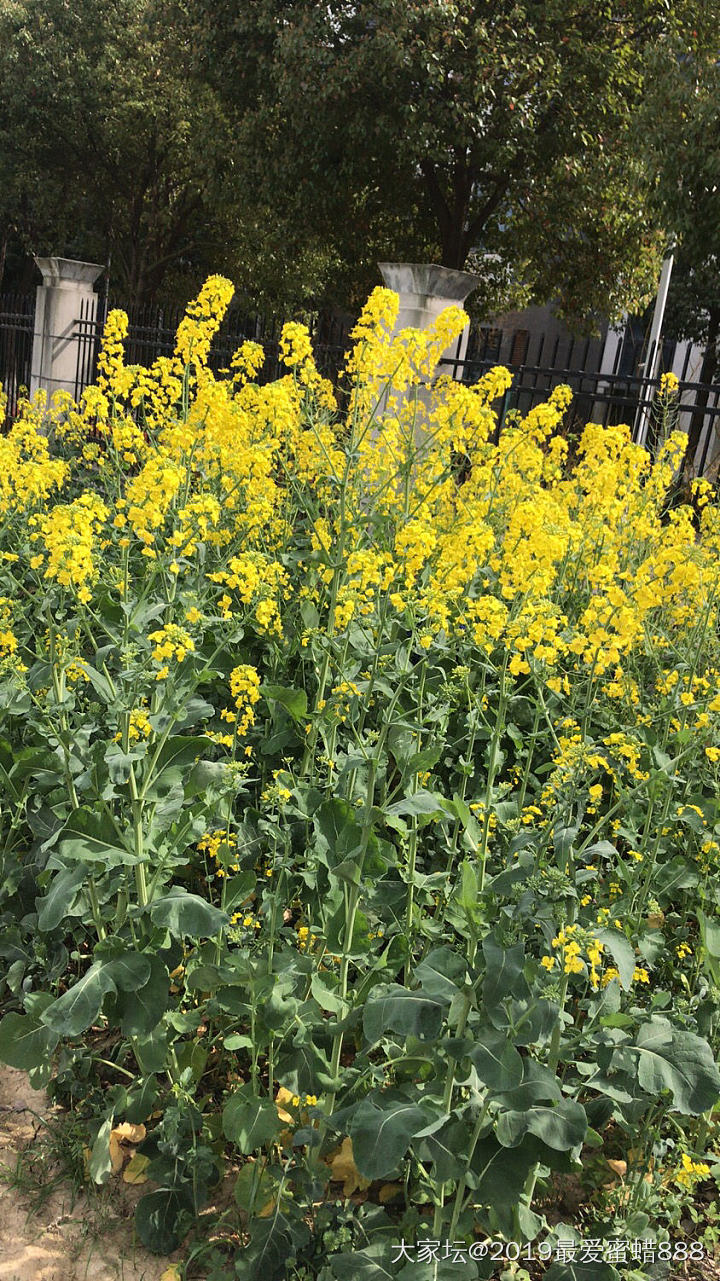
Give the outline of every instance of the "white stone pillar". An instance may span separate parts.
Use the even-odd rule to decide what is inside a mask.
[[[400,302],[395,332],[408,327],[426,329],[444,309],[452,305],[461,305],[478,284],[478,277],[471,273],[431,264],[378,263],[385,285],[398,294]],[[464,360],[467,351],[469,332],[469,324],[459,337],[443,353],[443,358]],[[437,374],[448,374],[458,379],[462,376],[462,368],[439,364]]]
[[[68,391],[75,398],[91,378],[95,345],[94,323],[96,315],[97,297],[92,286],[104,269],[103,265],[53,257],[34,259],[43,277],[43,283],[37,287],[31,370],[31,395],[41,388],[46,390],[49,398],[58,390]]]

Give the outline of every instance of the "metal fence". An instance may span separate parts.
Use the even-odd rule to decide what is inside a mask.
[[[704,384],[690,376],[692,349],[688,343],[684,354],[673,340],[663,341],[656,377],[648,377],[643,370],[655,368],[655,352],[640,341],[619,341],[611,360],[603,357],[603,344],[594,339],[557,339],[546,347],[542,334],[534,339],[522,331],[510,332],[484,328],[471,333],[466,357],[443,360],[444,369],[468,384],[476,383],[493,365],[504,364],[512,373],[512,383],[500,408],[498,430],[514,409],[522,415],[545,400],[552,389],[565,382],[573,390],[573,401],[565,417],[563,430],[568,434],[591,422],[605,425],[630,424],[634,438],[655,449],[662,423],[658,397],[662,372],[675,369],[679,384],[672,425],[691,434],[695,440],[693,466],[697,474],[717,473],[720,462],[720,384]]]
[[[0,384],[7,399],[7,415],[11,419],[15,416],[19,397],[30,385],[35,304],[35,295],[1,294],[0,299]]]
[[[471,384],[493,365],[502,364],[512,370],[513,382],[500,408],[499,429],[513,409],[525,414],[561,382],[569,384],[575,395],[562,428],[568,433],[590,421],[605,424],[629,423],[636,437],[653,447],[657,440],[659,421],[656,398],[660,377],[648,378],[645,371],[654,367],[653,355],[630,327],[614,348],[603,340],[556,335],[549,340],[545,334],[475,325],[471,329],[465,357],[443,361],[445,371]],[[694,469],[701,474],[720,470],[720,384],[706,385],[692,377],[690,345],[683,351],[672,340],[664,340],[658,364],[660,370],[674,368],[679,379],[676,424],[694,437]],[[35,295],[4,295],[0,297],[0,380],[8,400],[8,418],[13,419],[21,390],[30,387]],[[245,310],[237,304],[230,306],[212,346],[208,364],[216,372],[228,367],[233,353],[248,338],[262,344],[266,357],[258,381],[269,382],[286,371],[279,361],[279,342],[283,318]],[[122,300],[112,300],[110,306],[122,306],[130,320],[124,355],[127,364],[151,365],[158,356],[172,356],[184,308],[152,305],[123,307]],[[109,307],[106,299],[95,298],[81,312],[72,331],[61,340],[76,344],[69,387],[76,399],[95,377],[104,323]],[[343,364],[352,323],[310,308],[298,316],[309,327],[319,371],[336,383]]]
[[[125,306],[122,301],[112,301],[98,309],[98,316],[81,316],[77,323],[78,343],[84,353],[78,356],[78,369],[91,368],[93,378],[107,311],[119,306],[128,314],[128,336],[124,343],[126,364],[151,365],[157,357],[173,355],[178,327],[185,314],[185,308],[148,305]],[[208,361],[210,367],[216,373],[229,366],[231,358],[244,340],[257,341],[265,349],[265,361],[258,375],[259,383],[268,383],[288,371],[279,361],[279,342],[284,319],[247,311],[231,305],[213,342]],[[296,317],[308,326],[313,343],[316,364],[321,374],[335,382],[344,360],[352,321],[345,321],[310,310]],[[80,394],[84,384],[80,377],[75,391]]]

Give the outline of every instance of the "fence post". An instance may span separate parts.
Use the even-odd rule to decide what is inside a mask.
[[[394,333],[406,327],[424,329],[432,323],[443,309],[451,305],[461,305],[480,281],[474,274],[437,265],[416,264],[378,263],[386,286],[399,294],[400,304]],[[442,353],[441,360],[464,361],[467,350],[469,333],[469,324],[456,341]],[[447,366],[445,372],[456,378],[461,378],[461,365]]]
[[[87,342],[77,323],[79,319],[94,323],[97,299],[92,286],[104,269],[103,265],[55,257],[35,258],[44,282],[37,287],[30,388],[32,395],[41,387],[51,396],[55,391],[64,390],[75,396],[79,388],[85,385],[90,376],[94,344]]]

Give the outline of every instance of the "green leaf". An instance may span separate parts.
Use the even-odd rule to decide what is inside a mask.
[[[147,958],[149,962],[147,979],[140,988],[131,992],[127,989],[120,992],[117,1004],[117,1012],[122,1032],[129,1036],[145,1037],[151,1035],[160,1022],[168,1006],[169,994],[169,980],[167,968],[159,956],[153,955]]]
[[[96,961],[72,987],[45,1010],[41,1017],[43,1023],[61,1036],[74,1037],[87,1029],[97,1019],[105,994],[115,990],[115,985],[106,965],[102,962]]]
[[[301,721],[307,717],[307,696],[304,690],[298,690],[273,684],[267,685],[263,684],[259,687],[261,695],[271,702],[277,702],[286,709],[294,721]]]
[[[169,737],[163,745],[157,760],[154,765],[153,772],[155,777],[169,768],[179,769],[193,763],[201,756],[210,756],[215,754],[216,748],[212,739],[203,736],[183,735],[177,735]]]
[[[421,789],[388,806],[385,812],[389,818],[420,817],[424,818],[428,821],[446,817],[452,812],[452,803],[447,801],[442,795]]]
[[[667,1020],[653,1015],[648,1021],[639,1026],[635,1044],[625,1047],[637,1056],[639,1085],[653,1098],[668,1089],[671,1093],[675,1110],[687,1115],[698,1115],[714,1106],[720,1097],[720,1076],[708,1042],[689,1032],[674,1028]]]
[[[353,1141],[353,1152],[355,1163],[360,1174],[369,1179],[374,1179],[391,1174],[396,1168],[407,1151],[411,1140],[427,1123],[427,1117],[421,1108],[404,1100],[391,1101],[386,1092],[371,1091],[354,1111],[350,1125],[350,1136]]]
[[[105,971],[119,992],[134,993],[146,984],[150,975],[151,967],[151,958],[146,954],[132,951],[128,951],[105,963]]]
[[[326,1088],[332,1088],[329,1063],[323,1051],[308,1039],[304,1040],[297,1039],[289,1050],[279,1055],[277,1061],[277,1076],[278,1082],[293,1093],[299,1095],[304,1093],[319,1094]]]
[[[491,1028],[484,1028],[476,1033],[478,1040],[469,1055],[481,1082],[493,1091],[511,1090],[519,1085],[523,1077],[523,1059],[507,1036],[501,1032]]]
[[[115,701],[116,695],[108,678],[88,662],[78,662],[76,665],[83,671],[96,692],[100,698],[107,706],[111,706]]]
[[[135,1210],[135,1225],[139,1238],[144,1246],[155,1254],[166,1255],[172,1252],[180,1243],[179,1223],[184,1211],[189,1209],[188,1199],[175,1189],[158,1189],[143,1196],[138,1203]]]
[[[496,1136],[500,1143],[507,1147],[516,1147],[527,1134],[533,1134],[549,1147],[557,1151],[568,1151],[581,1145],[587,1130],[587,1118],[583,1107],[572,1100],[564,1099],[554,1107],[534,1106],[524,1111],[507,1111],[499,1116],[496,1126]]]
[[[132,865],[140,861],[137,856],[124,846],[111,820],[105,815],[81,807],[72,813],[60,836],[59,851],[62,858],[68,860],[73,859],[85,862],[101,862],[110,868],[122,865]],[[52,858],[48,866],[54,865]]]
[[[612,1265],[602,1262],[593,1262],[585,1264],[570,1262],[572,1263],[555,1263],[544,1273],[544,1281],[620,1281],[620,1274]]]
[[[418,1147],[427,1149],[428,1159],[433,1162],[435,1179],[439,1183],[458,1177],[464,1172],[465,1160],[469,1145],[470,1130],[466,1121],[451,1118],[439,1129],[430,1134],[419,1136]],[[425,1154],[418,1153],[423,1160]]]
[[[383,1261],[389,1249],[384,1244],[375,1244],[363,1250],[345,1253],[332,1256],[329,1261],[333,1277],[338,1281],[391,1281],[395,1273],[390,1271]]]
[[[82,865],[64,869],[53,877],[47,895],[43,898],[36,899],[36,907],[38,914],[38,928],[43,932],[52,931],[58,926],[73,905],[86,875],[86,869]]]
[[[44,1024],[39,1014],[21,1014],[10,1012],[0,1022],[0,1061],[11,1067],[26,1071],[39,1067],[49,1059],[59,1040],[58,1034]]]
[[[563,1097],[559,1080],[548,1067],[527,1056],[523,1061],[523,1079],[517,1087],[502,1092],[501,1099],[506,1107],[515,1111],[520,1111],[539,1101],[559,1102]]]
[[[597,936],[611,955],[618,971],[620,985],[626,991],[630,989],[632,983],[636,962],[635,952],[625,935],[616,930],[602,929],[597,932]]]
[[[164,895],[153,900],[149,910],[153,923],[167,929],[176,939],[188,936],[195,938],[215,936],[230,921],[227,914],[198,896],[188,893],[180,887],[173,887]]]
[[[293,1229],[297,1227],[283,1213],[275,1212],[267,1219],[255,1220],[249,1245],[239,1252],[234,1263],[235,1281],[277,1281],[286,1274],[285,1265],[296,1249],[293,1244]]]
[[[519,943],[508,948],[502,947],[491,938],[485,938],[482,945],[486,963],[486,974],[483,986],[483,1000],[489,1012],[498,1008],[505,999],[511,996],[528,996],[529,992],[523,976],[525,957],[523,944]]]
[[[113,1125],[113,1117],[108,1117],[100,1127],[92,1147],[88,1164],[88,1169],[90,1176],[94,1182],[101,1185],[106,1183],[112,1171],[112,1164],[110,1152],[110,1136]]]
[[[457,995],[463,983],[467,968],[465,958],[449,947],[443,946],[432,950],[422,962],[415,969],[414,976],[419,982],[424,992],[430,997],[450,1003]]]
[[[405,1036],[412,1035],[422,1039],[437,1039],[442,1025],[446,1003],[431,997],[421,990],[412,991],[395,984],[381,984],[374,988],[365,1006],[363,1017],[363,1030],[367,1041],[372,1044],[379,1041],[385,1031],[392,1031]]]
[[[224,1106],[222,1116],[222,1125],[224,1136],[237,1146],[242,1154],[248,1155],[263,1147],[274,1139],[281,1128],[281,1124],[276,1107],[270,1099],[253,1096],[251,1085],[243,1085],[233,1094]]]

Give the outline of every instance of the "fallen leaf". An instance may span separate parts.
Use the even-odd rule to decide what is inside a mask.
[[[120,1142],[128,1142],[133,1144],[137,1144],[143,1141],[146,1136],[146,1127],[142,1124],[132,1124],[128,1122],[123,1122],[113,1128],[112,1133]]]
[[[292,1092],[283,1087],[279,1087],[275,1099],[275,1104],[279,1119],[287,1123],[291,1124],[295,1121],[295,1117],[285,1109],[283,1105],[290,1102],[293,1097]]]
[[[615,1160],[606,1158],[608,1166],[619,1176],[624,1178],[627,1172],[627,1162],[623,1160]]]
[[[181,1273],[179,1264],[171,1264],[160,1276],[159,1281],[181,1281]]]
[[[259,1210],[258,1215],[259,1218],[264,1218],[269,1217],[274,1210],[277,1203],[275,1198],[272,1198]]]
[[[109,1153],[111,1162],[112,1172],[117,1173],[121,1170],[127,1154],[123,1149],[113,1130],[109,1137]]]
[[[389,1202],[402,1195],[403,1189],[403,1185],[399,1183],[386,1183],[381,1186],[378,1193],[378,1199],[382,1204]]]
[[[145,1171],[149,1163],[149,1158],[143,1154],[135,1153],[127,1164],[123,1172],[123,1181],[129,1184],[140,1184],[148,1181],[148,1176]]]
[[[353,1156],[352,1139],[346,1136],[338,1150],[329,1162],[331,1173],[331,1177],[334,1181],[343,1182],[343,1194],[347,1197],[351,1196],[356,1190],[361,1191],[369,1187],[371,1181],[362,1177],[356,1167]]]

